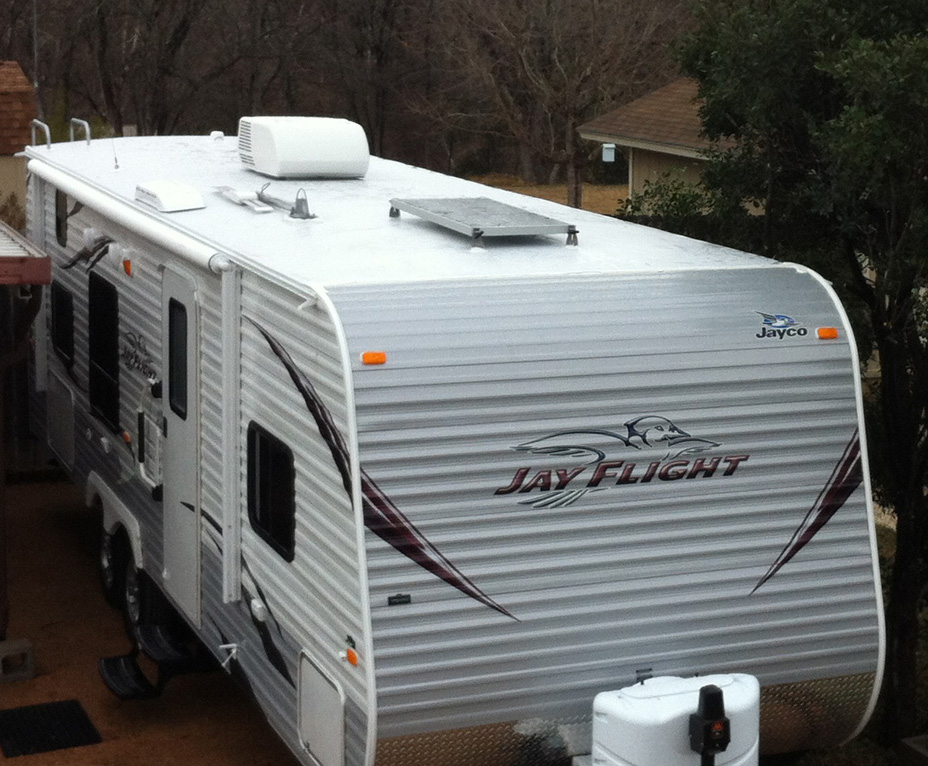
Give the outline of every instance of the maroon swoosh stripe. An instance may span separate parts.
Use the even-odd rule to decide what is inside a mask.
[[[399,509],[365,471],[360,469],[362,504],[365,526],[388,544],[418,565],[475,600],[513,619],[518,619],[488,596],[454,566],[416,527]],[[351,496],[351,479],[349,453],[344,441],[328,409],[321,400],[311,382],[280,343],[255,321],[249,320],[263,336],[274,354],[280,359],[314,419],[323,439],[328,446],[347,492]]]
[[[859,434],[856,429],[852,438],[834,469],[831,476],[815,502],[783,550],[751,592],[756,591],[771,578],[801,550],[811,540],[845,503],[850,496],[863,480],[863,469]]]
[[[415,526],[392,502],[362,469],[362,498],[365,522],[365,526],[397,550],[428,571],[477,601],[513,619],[517,619],[510,612],[490,598],[455,567]]]

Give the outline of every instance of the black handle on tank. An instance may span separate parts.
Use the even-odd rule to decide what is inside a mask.
[[[730,742],[730,721],[725,715],[723,693],[719,686],[707,685],[700,689],[698,711],[690,716],[690,748],[701,755],[701,766],[714,766],[715,755],[726,750]]]

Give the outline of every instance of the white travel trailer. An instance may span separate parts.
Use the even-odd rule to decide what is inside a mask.
[[[652,676],[748,672],[762,684],[762,749],[773,752],[831,745],[855,736],[872,711],[882,671],[883,627],[856,350],[847,319],[830,286],[811,271],[369,156],[362,131],[343,119],[244,118],[238,135],[84,140],[29,146],[29,238],[54,260],[43,332],[36,339],[36,400],[46,402],[47,443],[104,514],[102,557],[107,591],[121,602],[143,648],[169,667],[175,643],[154,610],[160,592],[219,663],[248,686],[280,735],[307,765],[551,763],[589,751],[593,697]],[[102,667],[110,686],[126,697],[147,692],[130,657]]]

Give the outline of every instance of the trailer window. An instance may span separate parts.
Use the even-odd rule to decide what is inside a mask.
[[[118,294],[115,286],[94,272],[90,273],[88,287],[89,387],[90,410],[114,431],[119,431],[119,399]]]
[[[187,412],[187,382],[188,378],[187,361],[187,314],[186,307],[176,299],[171,298],[169,302],[168,323],[168,339],[169,343],[168,364],[169,402],[172,409],[181,419],[186,420]]]
[[[60,190],[56,190],[55,203],[55,229],[57,242],[63,247],[67,247],[68,221],[68,199],[66,194]]]
[[[253,421],[248,427],[248,512],[252,528],[287,562],[294,560],[295,548],[295,494],[293,453],[289,447]]]
[[[56,281],[51,284],[50,296],[51,310],[51,335],[53,348],[68,369],[72,366],[74,361],[73,294]]]

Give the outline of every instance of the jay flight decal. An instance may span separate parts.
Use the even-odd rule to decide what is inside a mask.
[[[513,451],[544,457],[580,459],[582,464],[569,467],[537,470],[531,478],[532,467],[520,468],[507,486],[498,488],[493,495],[527,494],[536,490],[541,497],[520,501],[539,508],[554,508],[572,505],[590,492],[612,486],[733,476],[751,457],[746,454],[703,456],[721,444],[690,434],[667,418],[659,415],[641,415],[625,422],[622,430],[591,429],[557,432],[513,446]],[[368,529],[407,558],[467,596],[505,616],[518,621],[513,614],[478,587],[439,550],[393,502],[363,468],[359,468],[364,524]],[[863,479],[858,435],[856,431],[825,487],[788,543],[751,592],[756,592],[813,539],[816,534],[844,504]],[[281,343],[260,325],[250,320],[286,370],[314,420],[340,474],[346,492],[353,493],[349,450],[331,415],[307,375],[297,365]],[[610,459],[614,450],[623,452],[623,459]]]

